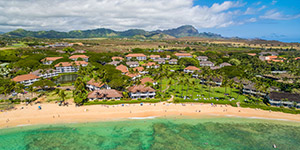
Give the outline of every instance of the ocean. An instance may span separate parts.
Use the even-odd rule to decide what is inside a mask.
[[[140,150],[144,149],[163,150],[232,150],[242,150],[246,149],[253,150],[272,150],[275,143],[277,149],[292,150],[300,149],[300,123],[274,120],[236,118],[204,118],[200,119],[184,118],[150,118],[133,118],[128,120],[118,121],[90,123],[80,123],[53,125],[26,126],[6,129],[0,129],[0,149],[3,150],[103,150],[113,149],[122,150]]]

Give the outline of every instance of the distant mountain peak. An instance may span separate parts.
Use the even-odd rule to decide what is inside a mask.
[[[132,38],[139,37],[154,39],[164,39],[169,37],[172,38],[177,38],[190,36],[193,37],[219,38],[222,38],[222,36],[217,34],[209,33],[199,33],[197,29],[191,25],[184,25],[177,28],[165,30],[147,31],[140,29],[131,29],[124,31],[115,31],[111,29],[101,28],[89,30],[75,30],[68,32],[61,32],[50,30],[52,31],[28,31],[23,29],[19,29],[6,33],[3,34],[3,36],[19,38],[25,37],[46,38],[87,38],[110,37],[123,37]]]

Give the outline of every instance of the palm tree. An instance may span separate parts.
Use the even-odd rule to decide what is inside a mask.
[[[58,93],[59,96],[62,100],[64,102],[67,95],[66,94],[64,90],[60,90],[59,95]]]
[[[195,82],[196,78],[195,80],[192,81],[191,85],[193,86],[192,99],[194,98],[194,93],[196,84],[196,80]]]
[[[184,82],[185,84],[186,86],[187,84],[186,95],[187,97],[188,95],[188,93],[190,82],[188,78],[186,78]]]

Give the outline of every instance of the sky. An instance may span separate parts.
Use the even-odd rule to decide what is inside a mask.
[[[257,38],[272,40],[278,40],[286,42],[300,42],[300,0],[239,0],[235,1],[213,0],[0,0],[0,31],[5,32],[11,31],[20,28],[33,31],[46,30],[69,31],[74,30],[82,30],[100,28],[108,28],[120,31],[131,29],[144,29],[148,31],[175,28],[184,25],[192,25],[201,32],[211,32],[220,34],[226,37]]]

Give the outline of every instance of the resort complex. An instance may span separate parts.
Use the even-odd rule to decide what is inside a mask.
[[[14,61],[13,59],[7,70],[6,75],[1,78],[2,82],[2,101],[32,102],[40,98],[46,99],[48,101],[65,101],[67,94],[77,105],[108,104],[113,104],[137,102],[155,102],[170,101],[175,102],[218,103],[236,106],[252,107],[273,109],[277,108],[283,110],[298,109],[300,105],[298,85],[292,83],[298,82],[300,78],[297,71],[290,69],[299,63],[297,57],[292,57],[284,58],[283,56],[286,52],[276,50],[270,51],[262,50],[255,52],[219,52],[207,51],[201,52],[194,50],[175,50],[163,49],[157,50],[141,49],[137,48],[125,53],[97,53],[86,50],[77,50],[70,47],[65,47],[61,46],[61,50],[43,49],[45,50],[34,49],[25,51],[27,55],[31,55],[27,58]],[[36,93],[25,96],[27,92]],[[27,64],[31,61],[37,61],[33,64]],[[25,95],[20,97],[14,95]],[[18,50],[14,53],[20,53]]]

